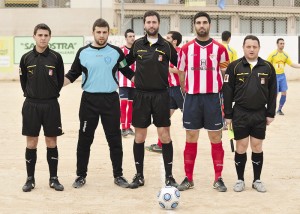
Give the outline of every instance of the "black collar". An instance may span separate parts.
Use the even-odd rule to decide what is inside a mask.
[[[33,51],[35,55],[36,56],[40,54],[44,56],[48,56],[50,51],[49,46],[46,48],[44,52],[40,53],[36,51],[36,46],[34,46]]]

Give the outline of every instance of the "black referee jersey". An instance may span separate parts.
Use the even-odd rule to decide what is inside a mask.
[[[63,85],[64,79],[64,66],[62,58],[60,54],[48,48],[42,53],[38,53],[35,48],[23,55],[20,62],[20,66],[19,70],[21,86],[25,97],[29,98],[38,99],[50,99],[59,97],[59,93]]]

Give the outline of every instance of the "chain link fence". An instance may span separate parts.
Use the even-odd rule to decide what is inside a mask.
[[[193,15],[202,10],[207,12],[211,15],[212,21],[211,30],[211,34],[218,37],[225,30],[229,30],[235,35],[244,35],[249,34],[277,36],[282,35],[295,35],[300,34],[300,0],[225,0],[225,7],[222,11],[220,8],[220,0],[115,0],[115,7],[120,35],[128,28],[132,28],[139,35],[143,35],[143,14],[145,10],[152,9],[158,11],[161,16],[160,34],[165,34],[170,30],[178,30],[185,36],[191,36],[193,33]]]
[[[12,8],[27,7],[32,8],[36,7],[51,8],[69,8],[70,6],[70,0],[4,0],[4,6],[7,8]]]

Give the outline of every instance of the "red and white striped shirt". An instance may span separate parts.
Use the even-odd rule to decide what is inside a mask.
[[[128,79],[119,71],[118,73],[119,87],[127,87],[134,88],[134,83],[132,82]],[[121,47],[121,49],[125,55],[125,57],[128,53],[129,55],[130,49],[125,46]],[[135,70],[135,63],[133,63],[130,67],[134,72]]]
[[[180,86],[180,82],[178,73],[173,73],[169,72],[168,74],[168,78],[169,86],[172,87],[176,86]],[[181,49],[180,47],[176,47],[176,50],[179,55]],[[170,67],[172,68],[175,66],[171,63],[170,62]]]
[[[223,45],[212,39],[212,42],[205,46],[202,46],[194,39],[183,46],[179,55],[178,60],[178,69],[185,72],[185,89],[186,93],[191,94],[198,94],[217,93],[221,90],[223,83],[221,68],[226,68],[229,63],[229,59],[228,54],[226,49]]]

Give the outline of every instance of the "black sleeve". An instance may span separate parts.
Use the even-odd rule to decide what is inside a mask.
[[[67,78],[73,83],[82,73],[82,66],[79,58],[80,54],[80,52],[81,52],[83,48],[79,49],[77,53],[73,63],[72,64],[71,68],[65,76]]]
[[[21,87],[24,93],[25,93],[27,80],[27,69],[25,63],[25,55],[23,55],[21,59],[19,67],[19,71],[20,79]]]
[[[272,64],[270,63],[268,63],[270,67],[271,71],[268,82],[268,86],[269,94],[267,106],[267,117],[271,117],[274,118],[276,109],[276,105],[277,91],[277,86],[276,73],[274,68]]]
[[[132,46],[131,50],[130,50],[129,54],[125,55],[127,56],[125,57],[128,65],[129,66],[135,62],[136,60],[135,54],[134,54],[136,46],[136,41],[135,41]]]
[[[58,54],[57,69],[57,76],[58,82],[59,92],[63,86],[64,80],[64,76],[65,72],[64,69],[64,65],[63,60],[60,54]]]
[[[119,70],[124,76],[130,80],[131,80],[135,73],[130,69],[127,63],[127,61],[124,54],[121,49],[118,49],[118,51],[120,55],[119,59],[118,60],[118,66]]]
[[[234,96],[235,84],[234,63],[230,63],[227,68],[225,74],[224,78],[224,82],[222,90],[223,90],[224,104],[224,110],[225,116],[223,116],[227,119],[232,119],[233,115],[233,110],[232,105]]]
[[[177,63],[178,59],[177,61],[178,57],[178,54],[176,50],[171,44],[172,43],[168,43],[170,44],[170,61],[173,65],[177,67]]]

